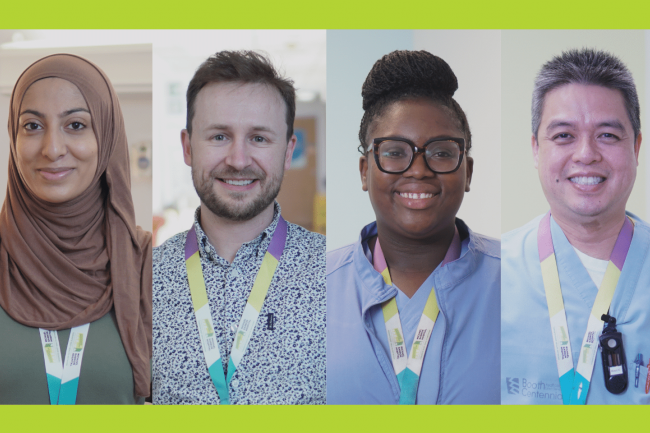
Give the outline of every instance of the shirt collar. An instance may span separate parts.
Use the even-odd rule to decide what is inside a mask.
[[[268,246],[278,224],[281,213],[281,208],[278,202],[274,201],[274,215],[271,222],[257,237],[250,241],[242,244],[237,254],[243,250],[248,250],[252,248],[256,250],[257,255],[265,253]],[[209,259],[216,260],[225,265],[229,264],[226,260],[219,256],[216,250],[207,237],[200,224],[200,216],[201,208],[200,206],[195,210],[194,223],[194,229],[196,233],[201,256],[208,257]]]

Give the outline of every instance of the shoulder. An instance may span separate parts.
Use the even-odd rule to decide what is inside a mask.
[[[184,258],[185,239],[186,239],[188,231],[184,231],[170,238],[161,245],[153,248],[153,267],[155,268],[162,265],[167,261],[175,259]]]
[[[499,260],[500,260],[501,256],[501,241],[497,239],[484,235],[473,232],[471,232],[470,237],[470,247],[474,249],[477,252],[493,258]]]
[[[355,249],[358,244],[354,243],[336,249],[331,251],[327,252],[327,276],[335,272],[349,264],[353,262],[353,253]]]
[[[544,215],[540,215],[524,225],[518,228],[506,233],[502,237],[502,259],[519,260],[523,259],[525,251],[529,249],[528,247],[535,247],[532,249],[536,249],[537,243],[537,235],[539,224]]]
[[[309,231],[303,227],[293,223],[287,222],[288,230],[288,247],[311,251],[317,254],[324,254],[326,242],[326,237],[321,234]]]
[[[626,212],[626,216],[627,215],[632,218],[635,224],[635,229],[639,229],[644,232],[646,233],[650,233],[650,225],[646,222],[634,214],[630,212]]]

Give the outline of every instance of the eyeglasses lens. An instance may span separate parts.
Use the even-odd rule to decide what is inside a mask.
[[[454,170],[458,163],[461,154],[459,144],[454,141],[448,140],[430,142],[425,149],[425,154],[426,160],[430,168],[437,172],[449,172]],[[407,169],[413,157],[413,149],[407,142],[388,140],[380,143],[378,150],[380,167],[389,172],[401,172]]]

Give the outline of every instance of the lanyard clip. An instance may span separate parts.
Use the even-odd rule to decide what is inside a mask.
[[[616,319],[604,313],[601,318],[606,324],[599,339],[600,342],[604,377],[606,389],[613,394],[620,394],[626,390],[628,383],[628,378],[627,365],[623,343],[622,334],[616,330]]]

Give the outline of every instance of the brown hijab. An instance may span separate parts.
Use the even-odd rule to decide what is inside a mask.
[[[120,336],[133,370],[136,395],[149,396],[152,321],[151,308],[152,273],[151,252],[151,234],[136,226],[130,187],[130,167],[124,123],[118,99],[108,78],[98,67],[83,58],[67,54],[57,54],[40,59],[25,70],[18,80],[12,93],[8,125],[11,151],[9,160],[7,194],[0,215],[0,306],[16,321],[26,326],[57,330],[74,327],[97,320],[114,308]],[[67,202],[56,204],[45,202],[34,195],[23,180],[16,166],[16,141],[20,108],[26,91],[35,81],[52,77],[64,79],[77,86],[87,103],[98,145],[98,166],[92,183],[81,195]]]

